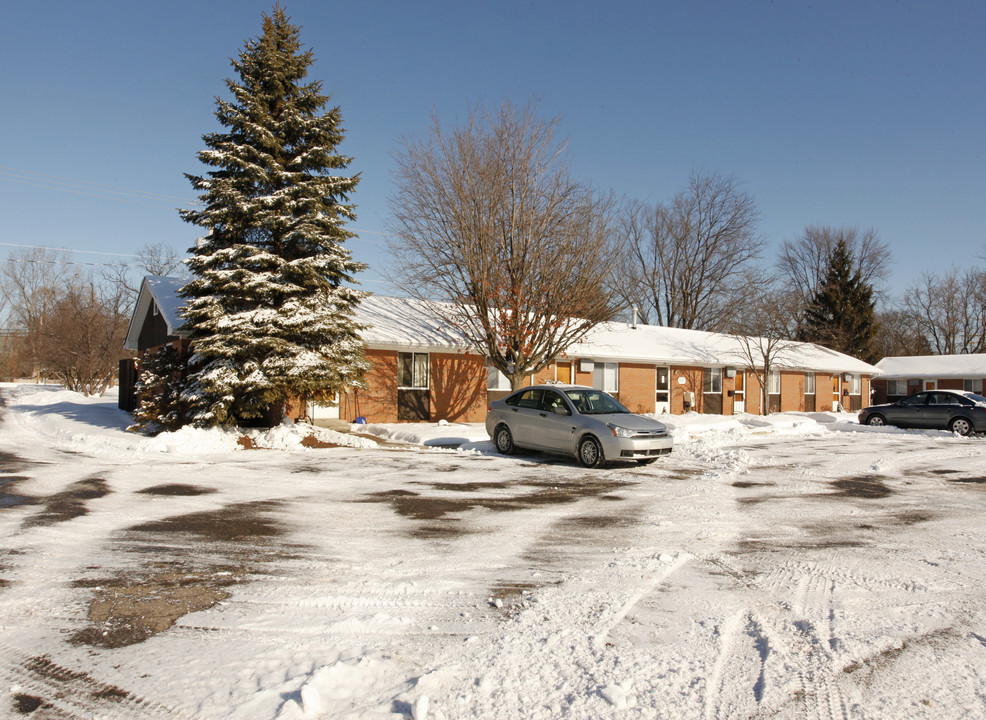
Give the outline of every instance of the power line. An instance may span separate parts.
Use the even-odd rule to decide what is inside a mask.
[[[196,200],[190,201],[182,197],[89,182],[82,180],[51,175],[4,166],[0,166],[0,178],[9,182],[93,197],[153,207],[174,209],[173,207],[141,201],[173,201],[183,204],[202,205],[201,201]]]
[[[99,251],[78,250],[66,248],[54,248],[47,246],[34,245],[10,243],[4,243],[0,242],[0,246],[33,249],[49,250],[57,252],[65,252],[85,254],[132,257],[139,257],[135,254],[129,253],[118,253]]]

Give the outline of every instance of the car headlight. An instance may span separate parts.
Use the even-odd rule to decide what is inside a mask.
[[[628,438],[636,436],[636,431],[620,426],[609,423],[607,425],[613,434],[617,437]]]

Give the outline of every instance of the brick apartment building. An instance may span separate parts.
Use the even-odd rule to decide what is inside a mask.
[[[482,422],[489,402],[509,393],[509,382],[466,342],[463,336],[442,319],[440,305],[402,298],[371,296],[358,307],[357,320],[368,327],[363,336],[369,366],[365,387],[341,393],[336,404],[292,408],[291,415],[314,420],[366,418],[367,422]],[[744,351],[744,339],[730,335],[609,321],[596,327],[588,336],[529,379],[529,383],[553,381],[594,386],[607,391],[636,413],[681,413],[690,411],[727,415],[741,412],[760,414],[762,369]],[[789,342],[767,378],[769,411],[806,411],[857,410],[869,402],[871,378],[881,370],[855,358],[811,344]],[[181,343],[178,291],[181,282],[171,278],[150,277],[143,282],[125,345],[141,354],[169,343]],[[121,379],[121,407],[127,392]]]

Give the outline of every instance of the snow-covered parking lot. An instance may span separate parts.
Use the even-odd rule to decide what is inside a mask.
[[[89,400],[55,388],[0,385],[0,417],[0,670],[8,696],[0,701],[0,716],[46,718],[497,718],[986,718],[986,438],[860,427],[850,414],[785,414],[765,418],[671,417],[676,451],[653,465],[586,470],[564,459],[538,455],[497,456],[479,425],[367,427],[377,439],[319,431],[290,427],[251,433],[250,451],[232,433],[189,431],[147,439],[124,431],[128,420],[111,397]]]

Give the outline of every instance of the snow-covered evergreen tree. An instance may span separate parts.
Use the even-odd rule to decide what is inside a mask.
[[[141,357],[139,378],[135,388],[138,403],[134,413],[134,424],[128,429],[153,435],[158,432],[176,430],[189,422],[189,411],[183,391],[185,370],[188,358],[187,353],[180,352],[171,345],[167,345],[153,353],[149,353]]]
[[[354,310],[366,293],[351,288],[355,274],[364,268],[342,244],[355,235],[343,227],[356,216],[349,199],[360,177],[339,175],[352,161],[335,150],[343,137],[339,108],[324,111],[328,98],[321,93],[321,82],[306,80],[313,53],[302,49],[298,29],[279,5],[264,18],[262,36],[247,42],[238,59],[230,61],[238,77],[226,81],[234,100],[217,99],[216,117],[226,130],[202,136],[207,148],[198,154],[201,161],[212,168],[205,177],[188,176],[206,207],[181,211],[183,219],[207,230],[187,261],[194,278],[179,292],[186,299],[183,314],[195,350],[188,369],[197,425],[233,424],[243,419],[274,416],[288,397],[324,399],[349,386],[360,385],[366,368]]]

